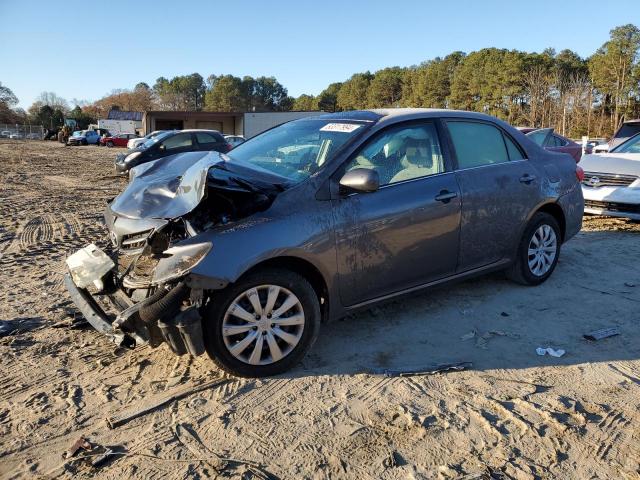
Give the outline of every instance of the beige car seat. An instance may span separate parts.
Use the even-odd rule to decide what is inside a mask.
[[[415,139],[410,139],[407,143],[405,154],[401,160],[402,169],[392,177],[390,183],[393,183],[411,179],[435,174],[441,172],[441,158],[438,152],[435,152],[429,140],[423,139],[419,140]]]

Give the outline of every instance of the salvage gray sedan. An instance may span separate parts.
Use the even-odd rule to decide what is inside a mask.
[[[238,376],[262,376],[280,373],[298,363],[317,338],[321,322],[338,318],[356,309],[420,289],[490,271],[504,270],[510,279],[530,286],[546,281],[557,265],[561,245],[581,229],[583,199],[579,181],[580,169],[569,155],[547,152],[508,124],[483,114],[445,110],[393,109],[328,114],[287,123],[257,136],[228,153],[192,152],[167,157],[132,169],[129,186],[107,207],[105,217],[111,244],[98,238],[101,249],[92,244],[69,257],[66,284],[73,300],[92,325],[118,343],[132,348],[144,342],[154,347],[165,343],[177,354],[201,355],[206,352],[220,368]]]

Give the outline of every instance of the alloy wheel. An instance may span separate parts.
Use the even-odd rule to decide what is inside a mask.
[[[275,285],[260,285],[249,289],[237,296],[230,304],[225,313],[222,325],[222,335],[225,346],[234,357],[245,363],[253,365],[269,365],[286,357],[300,342],[305,324],[305,316],[301,302],[295,294],[286,288]]]
[[[528,247],[528,265],[531,273],[539,277],[544,276],[552,267],[557,254],[557,237],[555,231],[550,225],[542,224],[534,232]]]

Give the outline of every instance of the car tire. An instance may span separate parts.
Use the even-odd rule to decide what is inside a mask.
[[[88,144],[87,140],[83,140],[82,143],[83,146],[87,146]]]
[[[218,367],[230,374],[241,377],[262,377],[276,375],[287,371],[299,362],[315,342],[319,332],[321,317],[318,296],[308,281],[300,275],[291,271],[276,269],[266,269],[248,275],[225,289],[216,292],[209,300],[204,310],[202,322],[205,346],[209,356]],[[233,315],[234,305],[243,305],[245,316],[247,312],[255,319],[255,311],[246,294],[251,291],[258,292],[258,300],[265,315],[258,320],[253,320],[258,326],[249,327],[252,323],[248,320],[243,320]],[[269,306],[270,287],[276,294],[275,303],[272,302],[271,311],[276,313],[285,303],[289,302],[294,305],[283,312],[283,317],[267,320],[266,317]],[[277,322],[299,321],[301,313],[303,325],[266,325],[258,322]],[[234,332],[233,328],[247,329],[236,334],[223,334],[223,330]],[[243,350],[232,353],[231,348],[241,344],[246,344]],[[282,359],[273,362],[273,357],[282,354]],[[290,343],[294,337],[298,338],[297,343]],[[265,356],[263,364],[257,364],[256,359],[260,362]],[[258,351],[258,340],[261,346]],[[272,348],[274,341],[277,345]]]
[[[108,148],[112,148],[114,146],[113,142],[109,141],[108,142],[107,140],[106,145]]]
[[[533,286],[541,284],[549,278],[555,269],[560,255],[562,237],[558,223],[552,215],[544,212],[537,212],[531,219],[525,229],[517,250],[516,259],[512,265],[506,272],[508,279],[523,285]]]

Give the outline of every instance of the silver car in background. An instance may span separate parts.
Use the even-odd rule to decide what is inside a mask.
[[[136,148],[141,145],[148,140],[156,137],[166,130],[160,130],[158,131],[154,131],[148,134],[143,137],[134,138],[130,139],[127,143],[127,149],[131,150]]]

